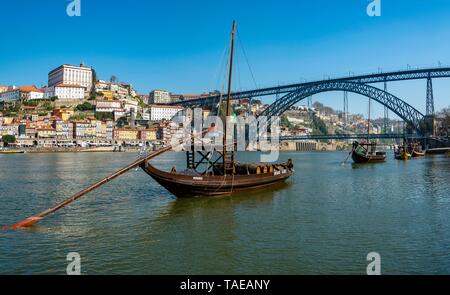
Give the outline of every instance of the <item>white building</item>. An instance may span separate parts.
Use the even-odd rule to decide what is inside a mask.
[[[153,90],[149,95],[148,104],[159,104],[170,103],[171,101],[171,97],[169,92],[168,91],[160,90]]]
[[[25,95],[25,99],[31,100],[36,99],[43,99],[44,97],[44,92],[41,90],[39,89],[35,91],[31,91],[26,94]]]
[[[132,112],[137,113],[139,108],[138,106],[138,102],[134,100],[127,99],[123,101],[123,108],[124,108],[126,112]]]
[[[4,125],[0,126],[0,137],[4,135],[12,135],[18,137],[19,135],[19,124],[10,124],[8,125]]]
[[[76,66],[65,64],[60,66],[49,72],[48,77],[48,86],[54,86],[60,84],[75,84],[83,86],[88,92],[91,88],[92,84],[92,69],[81,64],[80,66]]]
[[[98,80],[95,85],[96,92],[97,91],[106,90],[110,90],[110,88],[111,82],[107,82],[103,80]]]
[[[79,100],[84,98],[84,96],[86,88],[82,86],[75,84],[59,84],[54,86],[48,87],[44,89],[44,98],[48,99],[56,96],[58,99],[63,100]]]
[[[69,140],[73,139],[73,122],[67,122],[62,120],[59,120],[55,121],[54,125],[56,133],[56,138],[59,139],[69,139]]]
[[[108,91],[112,92],[114,97],[119,98],[125,98],[129,96],[135,97],[136,93],[131,84],[107,82],[103,80],[98,80],[95,85],[95,89],[97,92],[101,92]]]
[[[171,120],[178,112],[183,111],[183,108],[179,106],[168,106],[152,105],[149,107],[150,119],[152,121]]]
[[[96,112],[107,112],[122,111],[122,105],[120,101],[114,100],[97,100],[96,103]]]
[[[6,92],[6,91],[10,90],[10,87],[5,85],[0,85],[0,93]]]
[[[23,86],[21,87],[12,89],[5,92],[0,93],[0,102],[11,102],[13,101],[26,100],[41,99],[45,96],[42,90],[38,89],[34,86]]]

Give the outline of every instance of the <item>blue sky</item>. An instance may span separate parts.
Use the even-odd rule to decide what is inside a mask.
[[[2,43],[0,47],[0,84],[31,85],[46,85],[48,71],[63,63],[77,64],[82,61],[96,69],[99,78],[108,80],[113,73],[122,81],[132,83],[140,93],[147,93],[152,89],[161,88],[180,93],[196,93],[221,88],[222,64],[232,20],[236,19],[238,27],[237,61],[234,90],[256,88],[244,57],[247,56],[258,87],[348,75],[349,71],[357,74],[404,69],[409,65],[413,67],[427,67],[450,64],[450,0],[381,0],[381,17],[370,17],[365,13],[369,0],[326,0],[304,1],[299,0],[257,1],[193,1],[81,0],[81,17],[70,17],[65,13],[69,0],[0,0]],[[425,111],[425,81],[389,83],[389,90],[421,111]],[[434,81],[436,109],[450,105],[450,81],[445,79]],[[342,93],[324,93],[313,98],[342,110]],[[350,94],[350,111],[367,114],[367,98]],[[375,112],[381,115],[382,108],[376,105]]]

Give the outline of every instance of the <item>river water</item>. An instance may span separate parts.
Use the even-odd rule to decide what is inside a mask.
[[[341,166],[347,152],[282,152],[279,160],[294,159],[295,175],[285,184],[274,189],[213,198],[176,199],[141,170],[133,170],[50,216],[29,230],[0,231],[0,274],[65,274],[67,265],[66,257],[69,252],[78,252],[81,257],[81,270],[83,274],[366,274],[367,254],[374,251],[381,255],[381,274],[450,274],[450,158],[440,155],[406,161],[396,161],[390,153],[387,163],[380,164],[354,165],[350,161]],[[0,155],[0,225],[9,224],[49,207],[73,193],[135,159],[137,155],[133,153],[56,153],[52,154],[22,154]],[[156,165],[169,169],[174,165],[184,165],[184,153],[168,153],[153,161]],[[245,153],[237,156],[248,160],[258,155]]]

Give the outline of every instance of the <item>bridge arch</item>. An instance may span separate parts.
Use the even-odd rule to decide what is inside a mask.
[[[394,95],[375,87],[365,84],[347,81],[330,81],[299,87],[295,90],[278,99],[274,102],[261,114],[269,117],[274,116],[278,116],[285,112],[292,106],[298,102],[312,95],[324,92],[335,91],[346,91],[362,95],[370,98],[380,103],[388,108],[411,126],[415,130],[419,133],[421,133],[421,122],[423,121],[424,115],[407,103]]]

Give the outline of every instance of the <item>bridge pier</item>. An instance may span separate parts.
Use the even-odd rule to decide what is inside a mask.
[[[296,142],[295,143],[295,150],[298,151],[313,151],[317,150],[317,144],[316,142],[306,141],[298,141]]]
[[[425,129],[425,134],[429,136],[435,136],[435,119],[434,100],[433,89],[431,76],[429,75],[427,79],[426,103],[426,115],[424,118],[425,125],[426,131]]]

